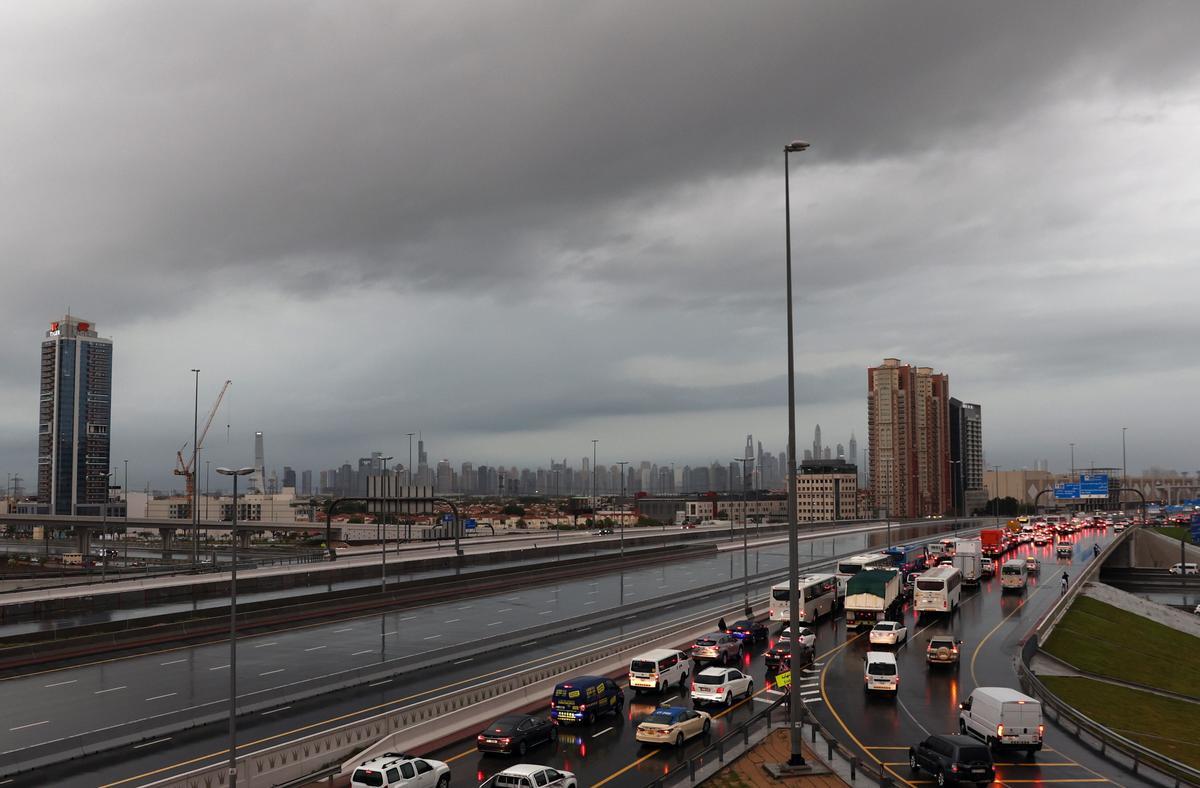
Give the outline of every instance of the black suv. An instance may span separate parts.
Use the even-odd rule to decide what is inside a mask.
[[[909,749],[909,764],[914,775],[922,770],[932,774],[939,787],[950,783],[961,783],[968,782],[986,784],[994,780],[993,762],[988,747],[971,737],[963,735],[932,735],[916,746]]]

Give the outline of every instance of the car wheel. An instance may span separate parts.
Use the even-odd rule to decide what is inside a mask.
[[[754,688],[753,682],[752,681],[748,683],[745,695],[746,698],[750,698],[752,696]]]
[[[919,772],[919,768],[917,760],[914,753],[910,753],[909,758],[909,766],[911,771],[914,775]]]
[[[961,735],[967,735],[967,728],[964,721],[960,720],[959,723],[959,731]]]
[[[667,688],[668,684],[664,681],[661,685],[656,688],[660,694],[665,692]]]
[[[703,734],[706,735],[709,733],[711,727],[711,723],[710,719],[705,719],[703,724],[702,731]]]
[[[675,747],[681,747],[684,742],[684,737],[682,732],[678,732],[675,741]]]
[[[523,757],[527,751],[527,743],[523,740],[518,743],[518,754]]]
[[[450,782],[450,774],[445,774],[440,776],[437,783],[437,788],[449,788]]]
[[[727,710],[732,704],[733,700],[732,691],[727,691],[723,698],[723,704]]]

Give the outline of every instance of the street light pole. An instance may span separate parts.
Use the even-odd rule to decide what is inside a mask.
[[[805,767],[802,738],[803,704],[798,673],[800,667],[799,574],[796,456],[793,301],[791,224],[790,209],[790,167],[789,154],[802,152],[810,146],[807,142],[795,141],[784,146],[786,271],[788,420],[788,468],[789,574],[789,617],[791,653],[790,658],[791,674],[789,708],[790,755],[788,765],[792,767]]]
[[[192,482],[192,498],[189,502],[192,509],[192,519],[193,523],[192,536],[192,560],[193,570],[197,567],[199,559],[199,550],[198,546],[199,536],[198,487],[196,476],[198,469],[198,385],[199,369],[190,369],[194,376],[194,418],[193,453],[189,477]]]
[[[408,486],[412,486],[412,454],[413,448],[412,443],[412,439],[415,433],[409,432],[407,435],[409,440],[408,465],[406,472],[407,477],[406,482]]]
[[[248,475],[254,472],[255,468],[249,467],[234,469],[218,467],[217,472],[222,475],[233,477],[232,521],[231,530],[232,556],[230,587],[230,685],[228,715],[229,721],[229,788],[236,788],[237,779],[236,756],[237,741],[236,736],[237,664],[236,632],[237,570],[238,559],[237,506],[238,491],[237,484],[238,477]]]
[[[386,515],[388,507],[385,501],[383,508],[384,511],[377,515],[377,525],[382,519],[382,534],[380,539],[381,549],[381,592],[386,592]],[[380,487],[387,478],[387,463],[394,458],[390,456],[381,458],[383,465],[383,474]],[[392,492],[389,484],[388,493]]]
[[[107,515],[109,500],[109,486],[112,475],[112,472],[96,473],[94,476],[103,479],[104,485],[104,491],[102,507],[102,542],[103,546],[102,569],[102,582],[106,580],[107,567],[108,563]]]
[[[128,493],[128,459],[124,459],[124,480],[123,484],[124,510],[124,534],[123,543],[124,562],[125,568],[128,568],[128,544],[129,540],[128,523],[128,508],[129,504]]]
[[[747,472],[748,464],[752,462],[752,458],[746,457],[735,457],[733,461],[742,463],[743,499],[743,567],[744,605],[748,618],[750,609],[748,578],[748,540],[747,513],[749,498],[749,480]]]
[[[620,513],[620,553],[622,560],[624,556],[623,541],[625,522],[623,503],[625,491],[625,466],[630,463],[627,461],[619,461],[616,463],[620,468],[621,477],[620,482],[620,496],[618,506],[618,510]]]
[[[592,439],[593,447],[592,480],[592,503],[593,527],[598,526],[597,498],[596,493],[596,452],[598,439]]]
[[[1074,456],[1075,443],[1070,443],[1070,453],[1071,473],[1072,479],[1075,474],[1075,454]]]
[[[1126,435],[1127,427],[1122,427],[1122,487],[1126,486],[1127,476],[1126,440]]]

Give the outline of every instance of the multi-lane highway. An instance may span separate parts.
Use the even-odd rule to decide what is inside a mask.
[[[285,691],[289,685],[342,670],[421,654],[437,648],[462,647],[462,660],[451,659],[438,668],[355,690],[264,711],[239,723],[247,748],[277,741],[299,729],[309,732],[373,713],[383,705],[404,704],[441,688],[490,679],[523,664],[571,650],[586,650],[612,636],[647,627],[662,627],[666,621],[699,610],[727,611],[742,600],[742,554],[737,548],[718,555],[487,596],[239,639],[239,702],[246,703],[272,690]],[[24,673],[1,681],[6,702],[4,750],[19,749],[160,714],[209,710],[228,697],[228,643],[218,643],[117,658],[54,670]],[[219,756],[224,733],[217,725],[197,732],[180,733],[17,777],[13,784],[43,784],[50,775],[62,785],[138,784],[152,775],[165,775]],[[531,627],[711,585],[728,589],[713,597],[695,599],[608,625],[578,628],[571,634],[527,643],[511,651],[471,657],[473,644]],[[883,541],[881,531],[815,539],[805,542],[806,561],[855,552]],[[786,547],[774,539],[771,544],[751,547],[747,560],[751,576],[786,566]]]

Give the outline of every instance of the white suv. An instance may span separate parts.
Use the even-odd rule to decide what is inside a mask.
[[[701,671],[694,679],[691,689],[691,698],[696,705],[718,703],[730,706],[735,696],[751,697],[753,690],[753,679],[736,668],[722,668],[712,667]]]
[[[890,652],[884,652],[868,651],[864,659],[864,670],[865,688],[867,692],[885,692],[898,693],[899,679],[897,662],[894,654]]]
[[[398,753],[387,753],[364,762],[354,771],[350,783],[352,788],[447,788],[450,784],[450,767],[444,762]]]
[[[505,769],[489,778],[479,788],[578,788],[578,782],[574,773],[545,766],[532,764],[516,764]]]

